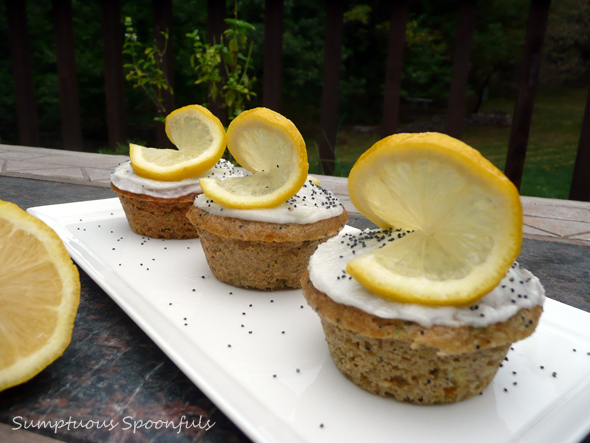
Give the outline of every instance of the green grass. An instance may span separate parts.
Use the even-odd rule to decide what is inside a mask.
[[[567,199],[569,192],[580,134],[587,92],[583,89],[561,89],[557,90],[538,90],[533,113],[521,188],[521,195],[563,199]],[[463,140],[478,150],[503,171],[505,165],[510,131],[509,127],[467,127],[464,132]],[[482,113],[500,110],[513,114],[514,102],[507,100],[489,100],[482,109]]]
[[[563,88],[558,90],[538,89],[533,113],[521,188],[521,195],[562,199],[568,198],[581,128],[585,104],[588,93],[587,89]],[[483,127],[465,126],[462,140],[477,149],[502,171],[504,169],[510,134],[510,127]],[[380,138],[376,133],[357,133],[351,130],[344,129],[339,132],[336,148],[336,175],[347,176],[353,164],[363,152]],[[486,102],[480,112],[504,111],[512,116],[514,109],[514,100],[502,99],[494,99]],[[317,143],[313,138],[306,138],[311,173],[320,173]]]

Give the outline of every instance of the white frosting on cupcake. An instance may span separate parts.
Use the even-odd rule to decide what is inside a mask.
[[[243,176],[242,172],[227,161],[222,158],[215,166],[199,176],[178,181],[163,181],[153,180],[139,176],[133,170],[130,161],[125,162],[119,165],[111,174],[111,182],[118,188],[124,191],[140,194],[148,195],[159,198],[172,199],[191,194],[201,194],[202,192],[199,182],[199,178],[206,177],[214,177]]]
[[[331,192],[315,184],[311,180],[307,181],[295,196],[278,206],[273,208],[251,209],[235,209],[224,207],[215,202],[204,194],[198,195],[193,204],[200,209],[215,215],[246,220],[281,224],[285,223],[308,224],[338,216],[343,213],[343,206],[335,195]]]
[[[382,318],[407,320],[418,323],[425,327],[430,327],[434,325],[484,327],[493,323],[505,321],[521,309],[543,304],[545,297],[545,291],[538,279],[531,273],[515,262],[497,287],[471,306],[463,307],[436,307],[416,304],[395,302],[375,295],[345,272],[347,262],[354,257],[367,253],[401,236],[412,234],[404,231],[365,230],[367,231],[341,234],[320,245],[312,256],[308,267],[311,281],[316,289],[324,293],[337,303],[356,307],[366,312]]]

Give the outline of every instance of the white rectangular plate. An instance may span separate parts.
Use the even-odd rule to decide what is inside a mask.
[[[50,225],[63,240],[71,256],[150,337],[205,394],[253,440],[259,442],[441,442],[577,442],[590,432],[590,314],[549,299],[540,323],[533,336],[515,344],[491,385],[479,396],[457,404],[441,406],[416,406],[378,397],[361,390],[342,376],[331,361],[318,317],[307,305],[300,290],[264,292],[235,288],[217,281],[210,272],[198,240],[154,240],[135,235],[129,228],[117,198],[31,208],[30,212]]]

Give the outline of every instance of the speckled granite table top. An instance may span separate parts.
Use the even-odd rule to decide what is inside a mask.
[[[77,442],[96,441],[106,442],[123,441],[138,441],[155,442],[164,441],[245,442],[250,441],[168,358],[122,310],[81,270],[81,301],[71,344],[63,356],[28,383],[0,392],[0,440],[29,441],[42,435],[63,441]],[[590,249],[587,245],[525,238],[520,263],[542,278],[549,297],[590,312]],[[115,197],[108,188],[0,176],[0,199],[11,201],[25,209],[36,206]],[[93,426],[64,428],[55,432],[51,429],[29,429],[36,434],[24,436],[10,429],[27,421],[67,421],[69,417]],[[190,429],[139,429],[132,437],[129,429],[123,431],[123,423],[131,426],[139,420],[159,420],[180,422],[183,416],[198,425]],[[359,228],[371,227],[371,223],[358,214],[352,214],[349,224]],[[110,420],[120,421],[118,429],[108,430]],[[216,423],[207,431],[207,423]],[[100,427],[95,423],[104,423],[107,427]]]

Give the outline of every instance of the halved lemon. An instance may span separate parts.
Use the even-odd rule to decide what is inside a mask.
[[[149,179],[164,181],[178,181],[200,175],[214,166],[222,156],[226,145],[225,130],[220,120],[207,109],[199,105],[189,105],[174,111],[167,116],[165,126],[166,133],[169,139],[178,149],[163,149],[146,147],[135,144],[130,144],[130,157],[132,168],[136,174]]]
[[[482,297],[499,283],[520,252],[522,241],[522,208],[518,191],[506,176],[474,149],[460,141],[443,134],[433,133],[397,134],[379,141],[359,158],[351,171],[348,184],[351,201],[359,211],[383,229],[392,228],[407,230],[409,234],[381,248],[355,258],[348,263],[347,272],[375,294],[395,301],[436,305],[466,305]]]
[[[241,177],[230,177],[223,180],[216,178],[202,178],[199,182],[204,193],[218,203],[227,207],[244,209],[251,208],[268,208],[278,206],[297,193],[306,181],[308,169],[306,145],[303,138],[293,122],[276,112],[266,108],[254,108],[238,115],[230,124],[227,131],[227,142],[229,150],[239,164],[253,174]]]
[[[57,234],[43,222],[11,203],[0,201],[0,391],[27,381],[39,373],[61,355],[70,343],[80,295],[80,284],[78,271]]]

